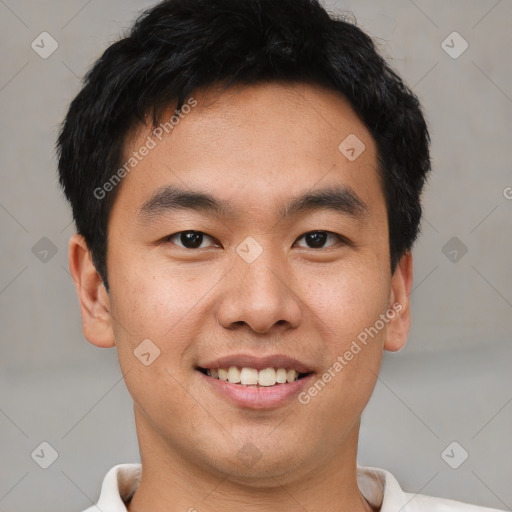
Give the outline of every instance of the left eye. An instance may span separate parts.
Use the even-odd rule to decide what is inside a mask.
[[[182,232],[176,233],[165,238],[165,241],[173,243],[186,249],[193,249],[204,248],[203,242],[210,240],[211,241],[215,241],[212,237],[202,232],[198,231],[184,231]]]
[[[313,248],[315,249],[324,247],[325,243],[329,238],[334,239],[334,243],[328,245],[335,245],[336,242],[344,241],[341,236],[331,232],[327,231],[311,231],[301,236],[298,240],[304,239],[306,243],[308,248]]]

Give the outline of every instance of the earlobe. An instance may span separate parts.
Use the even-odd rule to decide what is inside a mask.
[[[69,244],[69,268],[78,294],[81,311],[83,332],[86,339],[93,345],[104,348],[109,348],[115,346],[110,309],[110,299],[101,278],[96,270],[89,250],[83,236],[76,234],[71,237]]]
[[[405,346],[410,328],[411,319],[410,310],[410,296],[412,288],[413,274],[413,269],[412,254],[408,252],[402,256],[402,257],[392,277],[389,311],[394,313],[393,317],[389,313],[390,320],[387,326],[384,344],[384,349],[390,351],[399,351]]]

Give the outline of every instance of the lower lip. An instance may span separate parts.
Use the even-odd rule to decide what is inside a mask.
[[[313,376],[313,374],[308,375],[300,379],[290,383],[277,384],[273,386],[267,386],[251,387],[238,384],[235,384],[208,376],[198,371],[198,372],[214,390],[216,392],[241,407],[256,409],[263,409],[276,408],[283,405],[299,395],[302,390],[306,387]]]

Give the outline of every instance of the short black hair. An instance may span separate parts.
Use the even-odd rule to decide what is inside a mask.
[[[85,239],[97,270],[108,290],[106,265],[109,213],[119,187],[114,187],[103,197],[94,192],[110,180],[119,168],[126,138],[129,132],[149,115],[155,128],[164,111],[171,106],[179,111],[196,90],[220,84],[225,90],[236,85],[249,85],[263,82],[312,83],[337,91],[348,100],[354,110],[370,131],[377,145],[379,172],[387,208],[391,269],[393,273],[401,257],[411,248],[418,234],[421,215],[420,195],[430,168],[429,133],[418,99],[378,53],[372,39],[347,18],[340,15],[329,15],[317,0],[166,0],[147,11],[136,21],[128,35],[108,47],[84,78],[83,88],[71,103],[57,142],[60,182],[71,205],[77,230]]]

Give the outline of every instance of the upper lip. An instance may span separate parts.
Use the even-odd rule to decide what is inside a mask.
[[[312,367],[292,357],[280,354],[261,356],[255,356],[247,354],[236,354],[221,357],[211,361],[199,364],[198,367],[204,369],[209,369],[228,368],[233,366],[241,368],[245,367],[260,370],[267,368],[273,368],[277,369],[282,368],[289,370],[294,369],[300,373],[310,373],[314,371]]]

